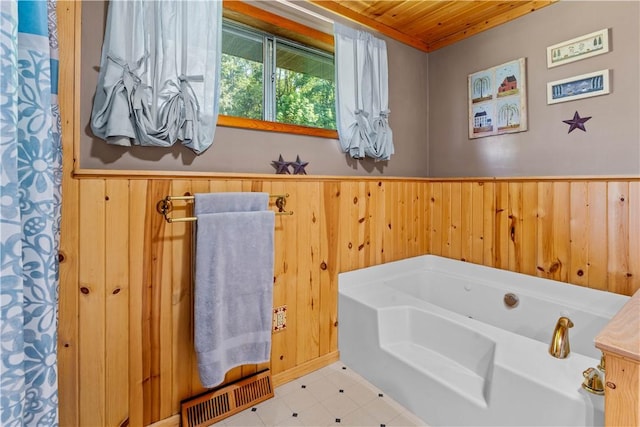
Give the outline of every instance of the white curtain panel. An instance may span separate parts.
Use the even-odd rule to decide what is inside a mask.
[[[335,22],[334,26],[336,85],[336,107],[339,138],[342,150],[354,158],[372,157],[377,160],[388,160],[394,152],[392,132],[388,122],[389,113],[388,102],[388,73],[387,50],[385,41],[377,38],[367,32],[356,30]]]
[[[95,135],[115,145],[171,146],[178,140],[198,154],[203,152],[212,144],[218,115],[218,101],[221,48],[222,0],[186,1],[111,0],[109,6],[99,77],[92,113],[91,126]]]

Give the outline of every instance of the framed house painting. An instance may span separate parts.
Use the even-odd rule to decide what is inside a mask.
[[[500,134],[527,131],[526,100],[526,61],[524,57],[516,60],[468,75],[469,121],[469,138],[471,139]]]

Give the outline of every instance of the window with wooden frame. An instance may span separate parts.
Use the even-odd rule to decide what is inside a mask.
[[[241,2],[225,1],[222,43],[219,125],[336,138],[334,63],[333,52],[333,36]]]

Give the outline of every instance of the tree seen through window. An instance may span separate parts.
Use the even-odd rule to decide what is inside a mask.
[[[273,36],[239,26],[227,21],[223,27],[220,99],[220,114],[232,116],[274,121],[282,123],[328,129],[336,129],[334,69],[333,55]]]

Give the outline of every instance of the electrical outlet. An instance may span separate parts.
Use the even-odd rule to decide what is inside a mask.
[[[275,332],[280,331],[286,329],[286,309],[287,311],[286,305],[278,307],[273,309],[273,331]]]

